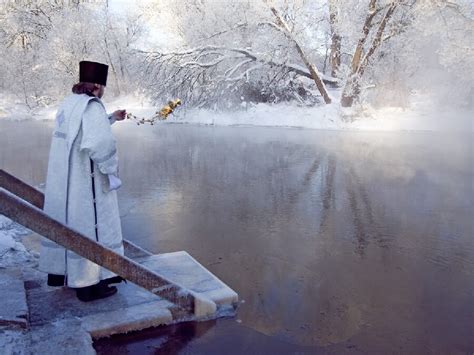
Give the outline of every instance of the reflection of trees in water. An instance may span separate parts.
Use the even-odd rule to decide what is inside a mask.
[[[302,181],[288,192],[288,201],[292,211],[295,205],[303,199],[307,199],[307,194],[311,188],[315,187],[315,178],[318,172],[321,172],[321,185],[319,193],[321,197],[322,207],[320,211],[320,221],[319,228],[322,234],[329,234],[334,233],[333,227],[338,224],[336,219],[341,217],[337,215],[336,205],[336,196],[344,191],[338,191],[336,185],[337,171],[337,156],[330,154],[322,158],[321,156],[316,157],[310,165],[303,177]],[[345,188],[348,199],[348,204],[344,207],[349,208],[352,219],[350,221],[353,227],[354,235],[357,245],[356,250],[359,255],[363,256],[370,240],[375,238],[376,228],[371,200],[364,182],[356,172],[353,164],[349,163],[350,167],[346,170],[341,170]]]
[[[357,245],[356,250],[358,254],[363,255],[370,239],[373,237],[373,229],[375,225],[372,204],[366,187],[350,162],[350,168],[341,171],[344,182],[345,190],[348,199],[348,203],[345,207],[349,208],[351,216],[351,221]],[[331,154],[326,159],[321,191],[322,205],[320,225],[321,234],[330,234],[334,232],[332,229],[337,221],[334,219],[342,217],[337,214],[336,205],[336,197],[341,195],[343,191],[338,191],[336,185],[337,171],[337,158]]]
[[[319,167],[320,163],[320,157],[317,157],[313,162],[310,168],[306,174],[305,174],[303,182],[303,186],[307,187],[313,179],[314,175],[317,171]]]
[[[321,210],[320,230],[325,232],[328,225],[328,221],[331,213],[334,213],[334,211],[331,212],[331,208],[334,209],[335,205],[335,201],[336,193],[335,188],[336,166],[336,158],[332,154],[327,157],[327,166],[325,170],[324,180],[324,186],[321,192],[323,209]]]
[[[356,250],[362,257],[365,253],[365,250],[369,243],[370,235],[370,228],[373,224],[373,220],[371,204],[365,187],[357,175],[353,166],[351,164],[347,178],[346,190],[349,200],[349,206],[351,211],[355,237],[357,241],[357,246]]]
[[[301,200],[301,197],[306,198],[305,194],[310,190],[313,184],[312,183],[316,174],[320,167],[321,159],[318,155],[313,161],[310,166],[308,170],[304,175],[302,183],[297,185],[293,190],[289,192],[288,196],[288,200],[291,205],[294,205]]]
[[[378,195],[367,191],[367,185],[356,172],[354,166],[351,163],[347,177],[346,189],[349,200],[349,205],[351,210],[353,223],[355,230],[355,235],[358,245],[357,249],[360,255],[363,255],[366,248],[371,240],[375,242],[379,248],[387,248],[396,234],[394,230],[386,230],[386,224],[390,225],[392,229],[396,227],[386,217],[382,210],[375,211],[373,207],[374,204],[373,199]]]

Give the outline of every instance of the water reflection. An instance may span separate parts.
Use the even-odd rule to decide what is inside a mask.
[[[190,341],[195,341],[204,335],[215,325],[216,321],[209,321],[205,322],[189,322],[178,325],[173,325],[166,327],[159,327],[154,329],[150,329],[125,335],[115,335],[108,339],[104,339],[94,342],[94,348],[98,354],[110,354],[112,351],[114,355],[131,354],[176,354],[189,345]]]
[[[122,125],[114,129],[118,137],[121,175],[124,184],[119,194],[123,228],[126,237],[155,252],[186,250],[237,291],[244,301],[238,313],[244,327],[297,346],[324,347],[324,351],[338,353],[357,350],[364,352],[473,352],[474,248],[472,240],[472,135],[447,136],[434,133],[357,133],[265,128],[228,128],[163,125],[152,127]],[[47,128],[37,123],[1,123],[1,166],[30,182],[39,183],[45,176]],[[29,150],[21,144],[26,137]],[[245,332],[237,326],[235,332]]]

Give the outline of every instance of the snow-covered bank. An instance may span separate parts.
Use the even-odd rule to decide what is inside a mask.
[[[464,111],[431,113],[413,110],[405,110],[397,107],[378,109],[368,108],[361,112],[356,112],[352,110],[346,110],[336,105],[330,105],[313,108],[298,107],[282,105],[273,106],[264,104],[260,104],[244,112],[224,113],[213,112],[202,110],[195,110],[169,118],[169,122],[202,124],[219,125],[243,125],[292,127],[318,129],[341,130],[388,131],[407,131],[416,130],[439,131],[463,131],[472,130],[471,118],[473,113]]]
[[[12,95],[7,95],[3,93],[0,96],[0,119],[6,119],[18,121],[23,120],[33,119],[40,120],[51,120],[55,118],[57,107],[57,103],[52,103],[48,105],[44,104],[40,106],[32,108],[28,107],[23,101],[17,98]]]
[[[424,96],[417,96],[412,99],[412,103],[409,109],[394,107],[374,108],[370,106],[346,109],[341,107],[337,102],[332,104],[312,107],[300,107],[296,105],[286,104],[269,105],[271,104],[243,105],[243,110],[230,112],[219,112],[202,109],[187,109],[185,105],[177,109],[175,114],[171,115],[166,122],[177,123],[228,126],[238,125],[309,128],[314,129],[344,130],[383,131],[454,131],[473,132],[473,110],[454,108],[456,109],[447,108],[441,109],[435,106],[429,98]],[[146,99],[128,96],[105,101],[107,108],[111,111],[118,109],[125,109],[139,117],[150,117],[162,107],[153,107]]]
[[[239,111],[218,112],[204,109],[187,109],[185,104],[177,109],[175,113],[170,116],[166,122],[171,123],[229,126],[239,125],[254,126],[291,127],[317,129],[342,130],[383,131],[445,131],[474,132],[473,121],[474,113],[472,109],[450,108],[443,108],[435,107],[427,97],[416,97],[409,108],[391,107],[375,108],[368,105],[349,109],[343,108],[337,103],[312,107],[301,107],[293,104],[279,104],[275,105],[265,104],[252,105],[244,104]],[[30,119],[45,120],[54,119],[57,106],[53,105],[33,110],[29,110],[25,105],[6,97],[2,97],[0,101],[0,118],[15,120]],[[104,102],[109,112],[119,109],[125,109],[138,117],[150,117],[162,107],[153,105],[144,97],[124,96],[117,98],[104,98]]]

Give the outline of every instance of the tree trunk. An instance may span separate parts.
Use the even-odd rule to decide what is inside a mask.
[[[341,106],[346,107],[351,107],[355,99],[357,99],[360,93],[360,80],[368,65],[370,57],[371,57],[382,42],[382,36],[386,26],[392,15],[398,5],[398,1],[393,1],[390,5],[387,11],[379,25],[377,32],[366,55],[362,59],[363,46],[367,39],[372,25],[372,20],[377,12],[375,7],[376,3],[376,0],[371,0],[369,7],[369,11],[363,29],[363,35],[359,41],[354,54],[351,67],[351,74],[348,79],[341,95]]]
[[[359,96],[360,92],[359,78],[356,73],[348,79],[342,93],[341,98],[341,106],[344,107],[350,107],[352,106],[355,99]]]
[[[390,19],[398,5],[398,1],[393,1],[389,7],[384,17],[379,25],[377,32],[367,53],[360,63],[358,70],[359,76],[362,76],[368,64],[370,58],[382,42],[382,38],[386,25]]]
[[[351,107],[355,99],[359,94],[359,79],[357,76],[357,74],[360,63],[362,57],[363,47],[368,37],[370,30],[372,27],[372,21],[375,16],[377,12],[376,7],[377,0],[371,0],[368,7],[368,12],[363,26],[362,35],[359,40],[355,49],[352,60],[351,65],[351,73],[348,78],[344,87],[341,97],[341,106],[346,107]]]
[[[360,64],[361,56],[362,58],[363,47],[368,37],[370,31],[372,27],[372,21],[375,16],[377,12],[376,7],[377,0],[370,0],[367,16],[364,23],[362,36],[359,40],[357,45],[352,59],[351,66],[352,74],[356,73]]]
[[[282,18],[278,12],[274,7],[270,7],[271,11],[275,16],[277,20],[277,23],[289,39],[294,43],[297,50],[299,54],[305,65],[309,71],[319,91],[323,97],[326,104],[331,104],[331,99],[317,69],[308,59],[303,49],[296,39],[293,35],[286,21]]]
[[[330,55],[331,69],[331,76],[334,77],[338,77],[339,68],[341,63],[341,38],[338,34],[333,34],[332,36],[331,51]]]
[[[121,89],[117,71],[116,69],[110,53],[109,45],[107,37],[108,36],[108,32],[113,30],[110,25],[109,10],[109,5],[108,0],[106,0],[105,7],[105,32],[104,30],[103,36],[105,47],[105,51],[112,71],[116,86],[117,94],[118,95],[122,94],[121,93]]]
[[[330,61],[331,65],[331,77],[337,77],[339,69],[341,62],[341,38],[336,27],[337,21],[338,21],[337,16],[337,8],[333,0],[329,0],[330,27],[331,33]]]

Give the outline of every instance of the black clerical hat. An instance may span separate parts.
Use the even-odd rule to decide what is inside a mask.
[[[102,85],[106,85],[108,70],[108,65],[100,63],[87,61],[81,61],[79,64],[79,82],[86,82],[98,84]]]

